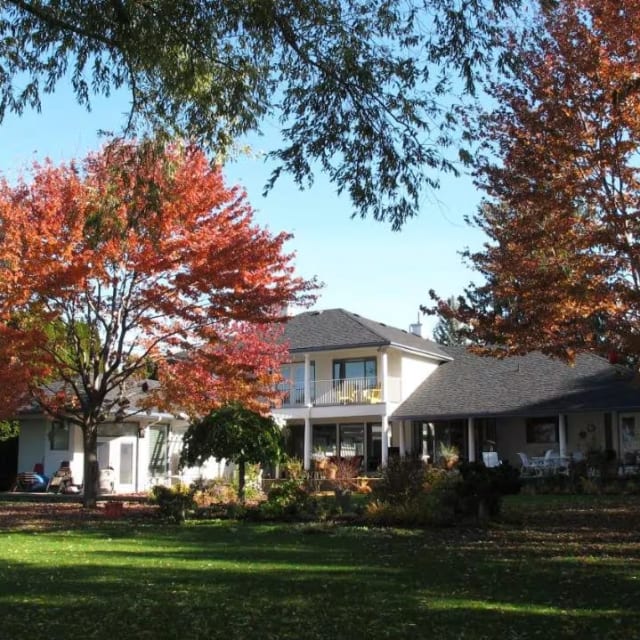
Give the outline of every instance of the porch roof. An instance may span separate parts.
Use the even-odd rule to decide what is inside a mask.
[[[292,317],[286,322],[284,338],[288,341],[290,353],[297,353],[366,347],[394,346],[420,352],[442,361],[450,360],[450,356],[437,343],[406,331],[371,320],[342,308],[328,310],[303,312]]]
[[[529,416],[590,411],[625,410],[640,410],[640,381],[634,372],[624,367],[610,364],[606,359],[590,354],[579,354],[573,367],[539,353],[511,357],[502,360],[471,354],[462,347],[446,347],[454,359],[440,365],[392,415],[394,419],[440,420],[472,417]]]

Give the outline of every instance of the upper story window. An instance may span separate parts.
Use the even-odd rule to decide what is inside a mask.
[[[373,387],[377,385],[377,358],[356,358],[354,359],[333,360],[333,376],[334,380],[352,380],[356,379],[366,381],[366,387]]]
[[[67,423],[60,421],[53,421],[51,424],[51,429],[49,434],[50,440],[50,446],[51,450],[62,450],[67,451],[69,448],[69,426]]]
[[[304,362],[284,364],[281,370],[283,379],[283,382],[279,385],[280,389],[286,392],[285,402],[292,402],[296,404],[304,402]],[[314,395],[314,384],[316,376],[315,367],[315,361],[311,360],[309,364],[312,400]]]

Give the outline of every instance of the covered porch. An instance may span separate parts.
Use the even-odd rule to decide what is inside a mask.
[[[537,463],[546,472],[567,470],[567,464],[598,456],[616,463],[621,475],[640,471],[640,413],[608,411],[549,415],[521,415],[490,417],[470,417],[445,420],[411,422],[411,435],[412,449],[431,462],[439,462],[442,445],[456,447],[462,459],[473,461],[483,461],[483,453],[496,452],[498,460],[507,462],[516,467],[524,467],[528,474]]]

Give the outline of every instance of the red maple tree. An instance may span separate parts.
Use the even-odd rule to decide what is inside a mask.
[[[293,275],[292,256],[283,250],[289,234],[272,234],[254,224],[251,209],[242,190],[225,186],[220,168],[212,168],[202,152],[190,146],[114,141],[79,163],[35,165],[31,180],[13,186],[3,179],[0,186],[0,417],[10,417],[26,403],[33,403],[49,415],[80,426],[84,440],[84,501],[87,506],[95,505],[98,479],[97,448],[98,425],[128,404],[127,396],[153,368],[161,384],[147,393],[138,410],[153,406],[197,415],[233,399],[262,410],[273,395],[286,347],[278,337],[283,308],[290,303],[304,304],[312,300],[315,284]]]
[[[640,310],[640,190],[638,154],[640,143],[640,3],[629,0],[569,0],[548,5],[526,38],[512,40],[521,62],[515,74],[492,85],[496,108],[481,119],[479,130],[487,145],[476,166],[477,184],[488,194],[475,219],[490,239],[481,251],[467,255],[472,265],[487,279],[484,284],[469,288],[457,312],[440,299],[439,310],[471,326],[468,335],[500,355],[537,349],[570,360],[578,350],[617,351],[637,357],[640,353],[638,321]]]

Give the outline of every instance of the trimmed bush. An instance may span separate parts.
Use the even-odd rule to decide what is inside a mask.
[[[195,506],[193,489],[183,484],[179,484],[174,486],[168,487],[161,485],[154,486],[151,492],[151,501],[158,505],[159,509],[161,515],[179,524],[185,521],[187,512],[191,511]]]

